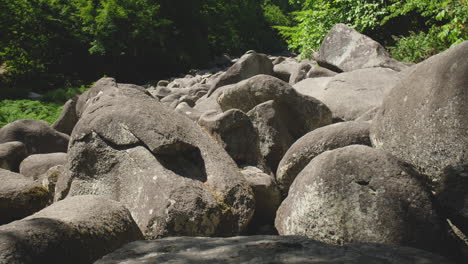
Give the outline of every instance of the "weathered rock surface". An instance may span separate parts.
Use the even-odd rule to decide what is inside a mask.
[[[93,86],[88,90],[79,96],[76,105],[76,113],[79,119],[81,117],[87,106],[93,102],[93,98],[101,94],[105,91],[110,89],[111,90],[122,88],[129,88],[144,91],[146,90],[142,87],[137,85],[129,84],[118,84],[114,78],[104,77],[95,82]]]
[[[124,89],[120,88],[106,91],[90,104],[74,129],[70,146],[68,167],[71,172],[72,182],[69,195],[90,194],[99,194],[122,202],[130,211],[135,220],[147,237],[154,237],[180,235],[207,236],[227,236],[241,233],[246,227],[254,212],[254,203],[252,191],[240,174],[235,163],[223,149],[194,123],[186,117],[166,108],[156,100],[144,93],[135,89]]]
[[[413,66],[413,70],[386,96],[381,108],[373,120],[371,128],[371,138],[374,146],[384,150],[411,164],[415,165],[420,172],[429,176],[434,182],[438,181],[441,173],[447,166],[456,167],[468,163],[468,74],[468,40],[417,65]]]
[[[319,65],[312,65],[312,66],[305,76],[305,78],[311,78],[328,77],[332,77],[338,74],[338,73],[335,72],[326,68],[318,66]]]
[[[306,77],[308,73],[312,68],[312,62],[308,60],[303,60],[294,70],[291,74],[290,78],[289,79],[289,84],[293,85],[294,84],[306,78]]]
[[[265,54],[257,53],[253,51],[249,51],[244,55],[233,65],[214,82],[208,93],[208,97],[219,87],[240,82],[241,81],[249,78],[259,74],[274,75],[273,65],[269,58]]]
[[[376,150],[367,146],[355,145],[325,152],[313,159],[301,172],[291,186],[288,197],[282,203],[277,213],[275,223],[280,235],[304,235],[328,243],[340,245],[355,242],[370,242],[409,246],[428,250],[432,252],[442,249],[441,240],[444,227],[432,204],[431,194],[419,175],[407,165],[382,151]]]
[[[344,24],[336,24],[324,39],[318,52],[318,56],[315,58],[319,64],[324,67],[338,72],[345,71],[345,72],[365,68],[380,67],[389,68],[399,72],[409,67],[404,64],[391,58],[382,45],[362,34]]]
[[[35,154],[29,156],[21,162],[20,169],[20,174],[21,174],[32,179],[38,179],[38,177],[46,172],[52,167],[59,165],[65,165],[67,162],[67,153],[49,153],[47,154]]]
[[[327,77],[307,79],[293,86],[298,92],[315,98],[321,101],[331,109],[334,119],[348,121],[355,120],[363,114],[371,109],[381,105],[384,97],[401,79],[401,75],[397,72],[390,69],[382,68],[372,68],[368,69],[362,69],[339,74],[333,77]]]
[[[357,118],[355,121],[372,121],[375,116],[379,110],[379,107],[376,107],[369,110]]]
[[[334,124],[320,128],[308,133],[296,141],[288,150],[279,164],[276,176],[278,184],[283,193],[287,194],[290,186],[296,177],[313,158],[326,151],[344,147],[355,144],[371,146],[369,135],[370,124],[366,122],[358,122],[350,121]]]
[[[69,100],[64,104],[63,109],[60,115],[56,121],[51,125],[52,128],[60,132],[70,135],[79,118],[76,112],[76,107],[78,99],[79,98],[75,96],[75,97]]]
[[[328,108],[322,103],[314,98],[299,94],[288,84],[275,77],[264,75],[258,75],[234,85],[224,88],[217,98],[217,101],[223,111],[231,109],[239,109],[247,113],[258,132],[260,141],[260,151],[270,169],[276,172],[276,168],[283,155],[292,143],[306,133],[324,125],[331,124],[331,114]]]
[[[45,121],[41,121],[29,119],[21,119],[8,124],[0,129],[0,144],[8,142],[17,141],[21,142],[27,147],[28,155],[33,154],[44,153],[67,152],[69,137],[68,135],[59,132],[51,128]]]
[[[0,144],[0,168],[8,170],[15,172],[19,172],[19,166],[22,160],[26,158],[28,155],[26,147],[22,142],[15,141]]]
[[[298,61],[293,60],[289,59],[291,60],[285,60],[280,63],[275,64],[275,62],[273,62],[274,66],[273,70],[274,72],[274,76],[284,81],[289,83],[290,77],[296,70],[299,65]]]
[[[273,228],[276,212],[281,202],[281,195],[275,180],[273,176],[265,173],[258,168],[249,166],[242,168],[241,172],[244,177],[253,190],[255,198],[255,212],[249,227],[249,231],[253,233],[257,232],[261,232],[262,227],[267,226],[268,231],[275,228]]]
[[[0,263],[4,264],[63,263],[91,263],[97,259],[130,242],[142,239],[142,235],[127,209],[119,203],[96,196],[78,196],[56,203],[41,211],[27,218],[0,227]]]
[[[42,186],[40,182],[36,182],[31,179],[19,174],[11,172],[6,170],[0,169],[0,225],[8,223],[12,221],[20,219],[30,215],[44,208],[50,199],[50,195],[47,189]]]
[[[376,244],[356,244],[340,247],[329,245],[303,237],[285,236],[251,236],[247,237],[217,238],[202,238],[176,237],[150,241],[138,241],[130,243],[94,263],[97,264],[144,264],[161,263],[184,264],[222,263],[251,264],[249,263],[268,264],[274,263],[281,264],[316,263],[339,264],[445,264],[452,263],[442,257],[417,249],[406,247],[399,247]]]
[[[220,114],[213,111],[205,114],[198,120],[198,124],[208,132],[227,152],[239,166],[246,165],[257,165],[261,163],[261,159],[259,147],[259,141],[257,133],[252,123],[247,115],[243,112],[237,109],[232,109]]]
[[[301,134],[330,123],[330,110],[321,102],[313,98],[299,94],[288,84],[275,77],[266,75],[258,75],[249,79],[227,88],[223,90],[217,100],[223,111],[235,108],[247,112],[262,103],[267,101],[272,100],[281,105],[286,105],[291,110],[288,114],[297,119],[297,123],[303,123],[302,128],[294,133]]]
[[[260,153],[265,163],[271,171],[276,171],[278,164],[286,151],[295,141],[296,137],[290,133],[287,121],[293,121],[288,116],[288,109],[283,107],[279,104],[272,100],[259,104],[247,113],[257,131],[259,139]]]

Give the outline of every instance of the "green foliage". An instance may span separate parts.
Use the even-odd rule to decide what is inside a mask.
[[[45,101],[59,103],[63,103],[77,95],[79,95],[83,93],[89,89],[89,86],[85,86],[83,85],[79,87],[62,88],[58,89],[52,90],[43,95],[43,100]]]
[[[286,40],[290,49],[299,51],[303,57],[310,57],[311,53],[319,47],[324,37],[335,24],[340,23],[345,23],[361,31],[375,28],[387,12],[383,6],[384,0],[362,0],[358,1],[352,0],[335,0],[331,1],[325,0],[302,0],[302,10],[291,13],[297,24],[292,26],[280,26],[276,27],[280,33]],[[293,2],[299,2],[296,0],[290,0]]]
[[[395,37],[396,42],[394,46],[388,47],[391,54],[395,59],[402,61],[409,62],[413,62],[417,63],[443,50],[447,47],[447,43],[443,42],[432,34],[421,32],[417,33],[411,32],[409,36],[403,37]]]
[[[409,19],[409,23],[403,26],[407,27],[406,33],[411,35],[396,37],[396,45],[390,49],[399,58],[409,61],[420,61],[435,53],[440,52],[449,47],[468,39],[468,0],[334,0],[330,1],[324,0],[291,0],[291,2],[301,2],[302,9],[291,14],[296,24],[289,26],[280,26],[276,27],[287,42],[290,49],[299,51],[303,57],[309,57],[313,51],[319,47],[324,37],[336,23],[344,23],[362,32],[376,32],[384,30],[387,23],[398,20],[404,17]],[[410,33],[410,28],[415,26],[419,17],[425,18],[426,23],[416,29],[416,33]]]
[[[55,103],[46,103],[38,101],[24,100],[2,100],[0,103],[0,127],[2,127],[9,123],[19,119],[27,119],[44,120],[51,124],[57,119],[60,114],[62,110],[62,105]]]
[[[291,21],[290,19],[279,6],[274,4],[269,1],[265,1],[264,5],[262,7],[264,16],[266,20],[270,25],[275,26],[287,26],[291,25]]]
[[[237,56],[250,48],[265,52],[280,47],[274,31],[267,23],[280,24],[286,23],[288,18],[285,14],[289,7],[287,0],[266,0],[269,6],[264,6],[264,1],[248,0],[225,1],[219,0],[89,0],[0,0],[0,65],[4,64],[9,70],[3,81],[13,86],[25,81],[40,80],[43,86],[57,85],[62,86],[65,82],[78,79],[87,82],[95,80],[104,74],[115,77],[121,81],[142,82],[152,78],[156,79],[191,68],[203,66],[213,57],[227,52]],[[39,83],[35,82],[32,89],[38,89]]]
[[[464,40],[468,39],[468,0],[408,0],[402,1],[392,0],[393,4],[388,7],[390,11],[390,15],[385,18],[382,23],[386,22],[390,19],[405,15],[411,12],[415,12],[420,14],[428,19],[427,25],[429,29],[428,35],[437,38],[441,41],[455,45],[460,43]]]

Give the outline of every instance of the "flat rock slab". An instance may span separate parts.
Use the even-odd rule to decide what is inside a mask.
[[[183,264],[188,263],[193,264],[210,263],[267,264],[286,264],[312,263],[343,264],[440,264],[451,263],[439,256],[423,251],[406,247],[396,247],[377,244],[356,244],[343,247],[332,246],[313,240],[302,237],[288,236],[250,236],[248,237],[214,238],[175,237],[151,241],[138,241],[128,244],[116,251],[95,262],[95,264],[131,264],[160,263]]]

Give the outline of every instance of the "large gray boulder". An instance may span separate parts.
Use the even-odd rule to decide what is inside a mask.
[[[307,60],[302,60],[297,66],[291,74],[289,80],[289,84],[293,85],[298,82],[306,78],[306,77],[308,73],[312,68],[313,66],[311,61]]]
[[[255,234],[260,234],[265,231],[271,234],[277,234],[274,228],[274,221],[276,214],[276,212],[281,203],[281,195],[274,177],[265,173],[258,168],[250,166],[242,168],[241,172],[244,177],[253,190],[255,198],[255,212],[249,227],[249,232]]]
[[[305,76],[305,78],[311,78],[328,77],[332,77],[338,74],[338,73],[335,72],[326,68],[316,65],[312,65],[312,66]]]
[[[114,78],[107,77],[103,77],[94,83],[92,87],[84,93],[80,95],[76,103],[76,113],[79,119],[81,117],[87,106],[93,102],[93,98],[107,90],[112,90],[122,88],[126,88],[135,89],[141,91],[146,91],[143,87],[137,85],[131,84],[118,84]]]
[[[293,73],[295,72],[299,65],[300,64],[296,61],[292,59],[287,59],[289,60],[285,60],[280,63],[274,65],[273,72],[274,70],[274,76],[284,81],[289,83],[290,78]]]
[[[302,95],[296,92],[293,87],[281,80],[272,76],[264,75],[258,75],[236,84],[223,90],[217,100],[222,110],[226,111],[230,109],[239,109],[247,113],[256,106],[267,101],[272,100],[281,105],[284,105],[290,109],[288,115],[296,119],[298,124],[294,126],[298,130],[293,132],[296,135],[305,133],[319,127],[330,124],[331,120],[331,115],[330,111],[323,103],[316,99],[311,97]]]
[[[52,128],[60,132],[70,135],[79,118],[76,112],[76,107],[78,99],[77,95],[75,97],[69,100],[64,104],[63,109],[60,115],[56,121],[51,125]]]
[[[8,223],[12,221],[20,219],[30,215],[46,207],[48,202],[50,199],[50,192],[38,182],[22,175],[5,170],[0,169],[0,225]]]
[[[272,100],[259,104],[247,113],[253,124],[258,134],[259,139],[260,153],[267,167],[272,171],[276,171],[279,162],[288,149],[294,142],[297,138],[290,131],[291,127],[288,126],[288,122],[292,123],[290,118],[288,118],[288,109]]]
[[[245,183],[235,163],[221,146],[216,143],[212,138],[188,118],[169,109],[145,93],[135,89],[117,88],[108,90],[97,96],[93,103],[89,105],[74,129],[68,155],[68,166],[72,180],[69,196],[84,194],[98,194],[122,202],[130,211],[135,220],[146,236],[152,238],[177,235],[210,236],[227,236],[241,233],[246,227],[254,212],[254,200],[251,188]]]
[[[285,195],[287,194],[290,186],[298,174],[308,165],[311,160],[323,152],[356,144],[371,146],[369,134],[370,125],[366,122],[358,122],[350,121],[334,124],[320,128],[308,133],[299,139],[291,146],[283,157],[279,164],[276,176],[277,181],[280,188]]]
[[[356,242],[364,242],[381,243],[414,247],[428,250],[432,252],[442,248],[442,235],[445,230],[440,219],[433,206],[431,194],[419,175],[408,166],[386,153],[367,146],[354,145],[334,150],[325,152],[315,158],[303,169],[291,186],[288,197],[282,203],[277,213],[275,225],[280,235],[303,235],[327,243],[339,245]]]
[[[97,259],[132,241],[141,240],[143,236],[126,208],[118,203],[98,196],[78,196],[56,203],[41,211],[27,218],[0,227],[0,264],[69,263],[91,263]]]
[[[218,88],[227,85],[237,83],[241,81],[249,78],[259,74],[274,75],[273,66],[271,61],[265,54],[257,53],[254,51],[249,51],[244,55],[233,65],[214,82],[207,95],[209,96]]]
[[[38,179],[40,175],[44,174],[48,170],[53,167],[59,165],[65,165],[67,162],[67,153],[48,153],[46,154],[37,154],[31,155],[22,161],[20,167],[19,172],[23,175],[32,179]]]
[[[434,56],[414,66],[412,71],[386,96],[382,106],[374,118],[371,128],[371,138],[374,146],[384,150],[411,164],[415,165],[420,172],[427,175],[435,182],[439,181],[440,175],[447,166],[455,167],[468,163],[468,74],[468,40],[440,54]]]
[[[28,154],[26,147],[22,142],[16,141],[9,142],[0,144],[0,168],[8,170],[15,172],[19,172],[19,166],[22,160],[26,158]]]
[[[346,72],[365,68],[380,67],[389,68],[399,72],[409,67],[401,62],[392,59],[383,46],[377,42],[344,24],[336,24],[331,30],[324,39],[318,52],[318,56],[315,58],[320,65],[331,70],[339,72],[345,71]]]
[[[67,152],[67,149],[69,140],[69,136],[63,133],[61,133],[51,128],[45,121],[41,121],[29,119],[21,119],[8,124],[0,129],[0,144],[8,142],[17,141],[22,142],[26,147],[28,155],[42,153]]]
[[[223,111],[231,109],[239,109],[247,113],[257,130],[260,138],[260,151],[270,169],[275,171],[278,164],[284,154],[291,145],[296,140],[308,132],[320,127],[331,124],[331,112],[323,103],[311,97],[302,95],[298,93],[288,84],[275,77],[264,75],[258,75],[249,79],[229,87],[224,88],[218,97],[217,101]]]
[[[249,117],[243,112],[237,109],[232,109],[222,113],[218,113],[214,111],[202,115],[198,121],[198,124],[208,132],[227,152],[236,162],[238,166],[249,165],[255,166],[261,163],[261,159],[259,147],[259,141],[257,133]]]
[[[340,247],[329,245],[303,237],[285,236],[250,236],[246,237],[216,238],[204,238],[174,237],[151,241],[138,241],[130,243],[94,263],[97,264],[147,264],[160,263],[183,264],[225,263],[242,264],[296,264],[303,263],[315,264],[319,263],[336,264],[445,264],[452,263],[442,257],[428,252],[412,248],[377,244],[356,244]]]
[[[368,69],[362,69],[339,74],[333,77],[326,77],[306,79],[293,86],[299,93],[311,96],[321,101],[331,109],[334,119],[348,121],[355,120],[363,114],[371,109],[381,105],[384,97],[401,79],[401,75],[397,72],[386,68],[372,68]]]

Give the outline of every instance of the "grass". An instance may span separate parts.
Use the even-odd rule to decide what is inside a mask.
[[[0,100],[0,128],[7,124],[19,119],[28,119],[43,120],[51,124],[58,118],[62,110],[63,105],[66,101],[75,96],[84,92],[89,89],[89,86],[80,86],[82,87],[57,89],[44,94],[42,101],[24,100]]]
[[[28,100],[2,100],[0,103],[0,127],[2,127],[9,123],[19,119],[28,119],[43,120],[51,124],[57,119],[60,114],[62,110],[62,104],[57,103],[36,101]]]

